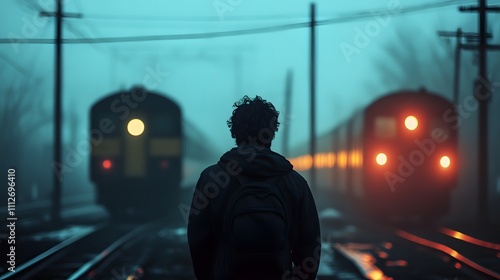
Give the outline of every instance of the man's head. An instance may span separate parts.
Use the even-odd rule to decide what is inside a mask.
[[[264,100],[259,95],[252,99],[245,95],[240,101],[234,103],[233,107],[234,109],[231,117],[227,122],[228,127],[230,128],[231,136],[235,139],[238,146],[246,144],[250,144],[264,146],[269,148],[274,137],[279,125],[278,119],[279,113],[275,108],[273,104]]]

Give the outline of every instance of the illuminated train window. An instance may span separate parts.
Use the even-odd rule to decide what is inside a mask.
[[[377,117],[375,120],[375,137],[380,138],[394,138],[396,135],[396,122],[395,118],[391,117]]]

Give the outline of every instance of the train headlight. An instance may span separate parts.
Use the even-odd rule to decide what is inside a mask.
[[[418,126],[418,121],[416,117],[412,115],[408,116],[407,116],[405,120],[405,125],[408,130],[415,130]]]
[[[441,167],[446,168],[448,168],[450,166],[451,162],[450,158],[447,156],[442,156],[440,160],[440,163]]]
[[[383,153],[379,153],[378,155],[377,153],[376,160],[377,164],[381,165],[381,166],[386,164],[387,162],[387,156]]]
[[[109,170],[112,166],[112,164],[111,160],[106,159],[106,161],[105,159],[102,163],[102,167],[107,170],[108,168]]]
[[[127,126],[127,129],[129,133],[133,136],[137,136],[141,135],[144,131],[145,130],[145,126],[143,122],[139,119],[133,119],[131,120],[130,120]]]

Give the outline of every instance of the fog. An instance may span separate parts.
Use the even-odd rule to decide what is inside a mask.
[[[281,115],[281,125],[272,148],[282,152],[282,129],[290,128],[290,146],[297,146],[309,139],[309,29],[305,27],[266,33],[198,39],[167,40],[109,43],[90,43],[64,44],[63,56],[63,158],[67,158],[81,141],[86,141],[90,108],[93,103],[112,92],[139,84],[169,96],[181,105],[185,119],[199,131],[210,150],[217,156],[235,146],[226,123],[232,112],[232,105],[244,95],[259,95],[275,104]],[[477,1],[456,1],[455,5],[435,5],[437,1],[360,0],[356,1],[316,1],[317,20],[340,19],[317,27],[317,133],[322,134],[347,118],[356,110],[393,90],[425,88],[452,99],[454,39],[439,38],[437,31],[455,31],[459,27],[468,32],[477,32],[477,14],[458,12],[458,4],[473,4]],[[194,34],[260,28],[308,22],[310,1],[265,1],[259,0],[211,1],[65,0],[65,12],[82,15],[64,18],[63,37],[69,39]],[[0,121],[2,128],[0,152],[2,170],[15,165],[22,171],[26,191],[21,198],[27,201],[40,198],[39,188],[50,184],[53,137],[54,45],[17,42],[0,44]],[[38,16],[41,11],[54,12],[54,0],[3,0],[0,6],[0,39],[54,39],[54,18]],[[477,111],[464,120],[460,133],[460,154],[465,159],[462,170],[456,205],[470,203],[470,186],[476,184],[477,138]],[[490,107],[490,190],[497,201],[500,193],[500,149],[497,145],[500,133],[498,98],[494,92]],[[476,52],[462,51],[460,101],[472,93],[472,82],[477,74]],[[72,192],[71,185],[88,184],[88,155],[83,154],[67,172],[64,193]],[[492,51],[488,55],[490,79],[498,87],[500,80],[500,55]],[[293,74],[291,112],[284,112],[285,81],[288,70]],[[493,35],[492,44],[499,44],[499,15],[491,13],[488,28]],[[472,217],[474,207],[470,206],[464,213]],[[488,1],[495,5],[500,1]]]

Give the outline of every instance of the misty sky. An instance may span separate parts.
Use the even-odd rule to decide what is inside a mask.
[[[283,112],[285,79],[287,70],[293,71],[293,106],[291,120],[282,122],[289,123],[293,137],[292,144],[305,140],[309,120],[308,39],[309,33],[307,28],[271,33],[206,39],[104,44],[64,45],[64,105],[65,117],[71,112],[77,115],[81,131],[86,129],[90,104],[110,92],[143,83],[149,74],[157,71],[156,79],[149,79],[146,87],[166,93],[182,105],[186,118],[197,125],[221,151],[234,145],[225,123],[231,112],[231,105],[244,94],[251,96],[260,95],[274,103],[279,110]],[[408,35],[408,39],[421,48],[416,55],[426,60],[426,52],[430,44],[440,52],[450,51],[451,46],[437,37],[436,30],[454,30],[465,23],[475,27],[475,15],[459,13],[456,5],[407,13],[405,9],[421,5],[422,1],[318,1],[317,6],[318,20],[352,15],[356,13],[368,13],[373,10],[386,13],[383,17],[368,16],[361,20],[339,23],[318,27],[317,98],[318,132],[325,131],[350,115],[354,110],[367,104],[390,90],[396,90],[378,81],[380,75],[373,63],[383,55],[387,55],[386,46],[398,43],[394,39],[396,30]],[[66,0],[65,12],[82,13],[82,19],[64,19],[64,38],[137,36],[215,32],[273,26],[307,21],[310,1],[236,1],[128,1]],[[36,93],[43,96],[47,112],[51,112],[53,89],[53,45],[1,44],[0,49],[1,80],[0,94],[5,94],[5,88],[12,83],[25,83],[39,78],[43,81],[36,86]],[[38,17],[39,10],[53,10],[53,0],[30,1],[2,0],[0,12],[0,37],[50,38],[54,36],[54,20]],[[365,34],[366,28],[373,28],[375,35],[366,37],[369,41],[360,46],[360,30]],[[281,149],[281,138],[278,132],[275,148]],[[415,86],[425,86],[426,81],[415,81]],[[455,1],[469,4],[475,1]],[[8,61],[15,61],[15,67]],[[429,3],[440,1],[423,1]]]

